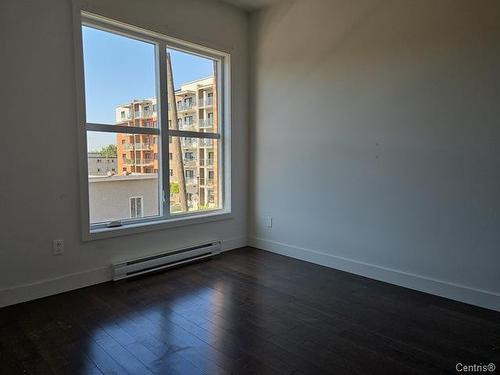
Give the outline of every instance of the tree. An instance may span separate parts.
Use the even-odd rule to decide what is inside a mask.
[[[117,157],[117,146],[113,144],[109,144],[101,149],[99,152],[99,154],[103,157]]]
[[[176,182],[171,182],[170,185],[170,194],[178,194],[179,192],[179,184]]]
[[[182,159],[182,151],[180,137],[173,137],[173,141],[171,145],[173,156],[173,166],[179,189],[180,208],[182,212],[188,212],[186,185],[184,171],[184,167]],[[167,83],[168,103],[170,103],[172,115],[171,130],[179,130],[177,120],[178,116],[176,103],[172,69],[170,54],[167,52]]]

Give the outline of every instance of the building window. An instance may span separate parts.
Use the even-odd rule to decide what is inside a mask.
[[[229,168],[225,168],[225,162],[230,162],[230,147],[225,135],[229,133],[229,55],[209,48],[171,39],[156,32],[150,32],[82,11],[81,16],[81,48],[76,49],[82,64],[78,64],[77,74],[84,81],[77,87],[81,110],[79,114],[82,138],[81,149],[106,151],[104,162],[115,164],[121,176],[111,176],[104,181],[102,177],[88,175],[88,186],[82,189],[88,200],[88,211],[81,214],[88,225],[88,238],[100,237],[111,226],[115,235],[119,224],[124,230],[132,226],[166,224],[175,218],[175,225],[194,216],[205,215],[209,209],[215,215],[229,213]],[[180,122],[184,111],[193,111],[183,119],[186,126],[194,124],[193,114],[203,111],[203,100],[181,94],[189,91],[198,79],[200,85],[209,85],[208,90],[214,92],[213,127],[201,131],[179,127],[172,129],[170,119]],[[213,196],[211,205],[192,203],[193,193],[188,191],[187,180],[200,176],[209,154],[212,162]],[[135,53],[135,74],[131,75],[119,62],[120,56]],[[115,202],[129,201],[130,215],[126,215],[126,209]],[[126,87],[118,91],[114,88],[128,76]],[[147,215],[143,214],[143,201],[148,203]],[[186,74],[189,69],[189,81],[181,81]],[[187,67],[183,62],[187,59],[191,62]],[[199,156],[201,164],[193,163]],[[107,103],[121,103],[118,107]],[[202,198],[195,194],[195,202]],[[145,120],[144,116],[158,118]],[[106,44],[105,50],[98,47]],[[125,195],[121,200],[117,194]],[[90,155],[87,151],[87,162]]]
[[[130,197],[129,200],[130,214],[130,218],[136,218],[143,217],[143,198],[144,197],[141,196],[137,197]]]

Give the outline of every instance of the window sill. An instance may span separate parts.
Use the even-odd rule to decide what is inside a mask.
[[[166,220],[159,220],[125,225],[114,228],[107,228],[91,229],[87,233],[83,232],[83,241],[89,241],[117,237],[151,231],[160,230],[191,225],[201,224],[211,222],[232,219],[232,213],[224,211],[216,211],[209,214],[175,218],[173,218]]]

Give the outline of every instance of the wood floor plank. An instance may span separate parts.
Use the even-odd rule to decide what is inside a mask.
[[[115,283],[106,283],[26,303],[0,309],[0,373],[57,374],[282,374],[374,374],[381,373],[434,374],[455,373],[455,363],[500,363],[500,313],[483,309],[251,248],[243,248],[206,261],[143,277]]]

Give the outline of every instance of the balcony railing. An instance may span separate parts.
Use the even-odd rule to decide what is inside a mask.
[[[153,163],[155,159],[151,158],[139,158],[135,159],[124,159],[124,163],[128,165],[148,165]]]
[[[194,109],[195,105],[196,107],[196,103],[194,100],[191,102],[185,102],[177,103],[177,110],[181,110],[182,111]]]
[[[207,97],[207,98],[200,100],[200,106],[204,106],[202,107],[208,106],[212,106],[214,102],[213,101],[213,97]]]
[[[184,159],[183,162],[184,166],[195,166],[196,164],[196,160],[197,162],[196,158],[186,158],[188,159]]]
[[[186,147],[190,148],[197,147],[197,140],[195,139],[190,140],[182,139],[181,143],[182,145],[182,147]]]
[[[200,177],[200,185],[203,186],[208,186],[210,187],[214,185],[215,179],[211,178],[204,178]]]
[[[142,117],[152,117],[156,116],[156,111],[150,110],[146,110],[148,111],[142,111]]]
[[[185,180],[186,184],[196,184],[197,182],[197,178],[193,176],[194,177],[189,176],[191,177],[185,177]]]
[[[197,130],[195,121],[191,123],[179,123],[179,130],[194,131],[196,131]]]
[[[201,159],[200,162],[200,166],[203,166],[208,167],[213,166],[214,162],[214,159]]]
[[[122,146],[124,150],[152,150],[153,148],[153,144],[149,143],[134,143],[132,144],[123,144],[123,146]]]
[[[212,141],[211,139],[199,139],[199,146],[202,147],[211,147],[213,146]]]
[[[213,127],[213,120],[212,118],[208,118],[206,119],[199,119],[199,128],[209,128]]]

